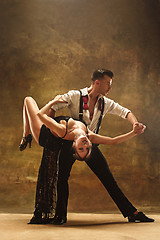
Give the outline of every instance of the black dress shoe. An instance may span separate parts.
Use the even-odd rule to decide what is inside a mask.
[[[35,209],[34,212],[33,216],[30,221],[30,222],[27,223],[29,224],[43,224],[42,219],[42,213],[39,209]]]
[[[38,218],[35,216],[33,216],[30,221],[30,222],[27,223],[30,224],[48,224],[52,222],[54,220],[50,218]]]
[[[154,222],[154,219],[150,218],[149,218],[142,212],[138,212],[137,214],[133,214],[133,215],[128,217],[128,221],[131,222]]]
[[[30,222],[27,223],[29,224],[44,224],[42,222],[42,218],[34,216],[33,216],[30,221]]]
[[[67,222],[67,218],[66,217],[62,217],[56,216],[52,219],[51,223],[55,225],[62,225]]]

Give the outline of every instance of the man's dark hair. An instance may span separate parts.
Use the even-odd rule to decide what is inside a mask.
[[[104,75],[106,75],[112,79],[114,74],[113,73],[112,71],[105,69],[99,69],[95,71],[94,70],[92,77],[92,81],[95,82],[96,80],[100,80],[104,78]]]

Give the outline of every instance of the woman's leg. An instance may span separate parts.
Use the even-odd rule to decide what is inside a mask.
[[[43,123],[42,122],[37,115],[39,109],[36,102],[35,101],[32,97],[27,97],[24,99],[23,114],[23,120],[24,128],[23,137],[25,137],[30,133],[32,134],[35,139],[38,144],[39,142],[39,136],[41,127]],[[23,144],[24,139],[23,138],[21,144]]]
[[[23,137],[25,137],[29,134],[31,133],[29,121],[27,112],[26,107],[25,101],[24,99],[23,110]]]

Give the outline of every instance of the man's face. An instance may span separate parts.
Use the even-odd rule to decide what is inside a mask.
[[[99,90],[98,88],[99,94],[105,95],[109,93],[107,92],[109,92],[111,88],[112,80],[109,76],[105,75],[104,74],[104,78],[102,80],[98,80],[99,84]]]

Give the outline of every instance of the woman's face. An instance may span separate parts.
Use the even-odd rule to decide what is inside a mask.
[[[85,158],[89,157],[89,156],[91,152],[92,145],[90,141],[86,136],[82,135],[78,137],[75,141],[75,147],[78,154],[81,158],[84,158],[85,156]]]

